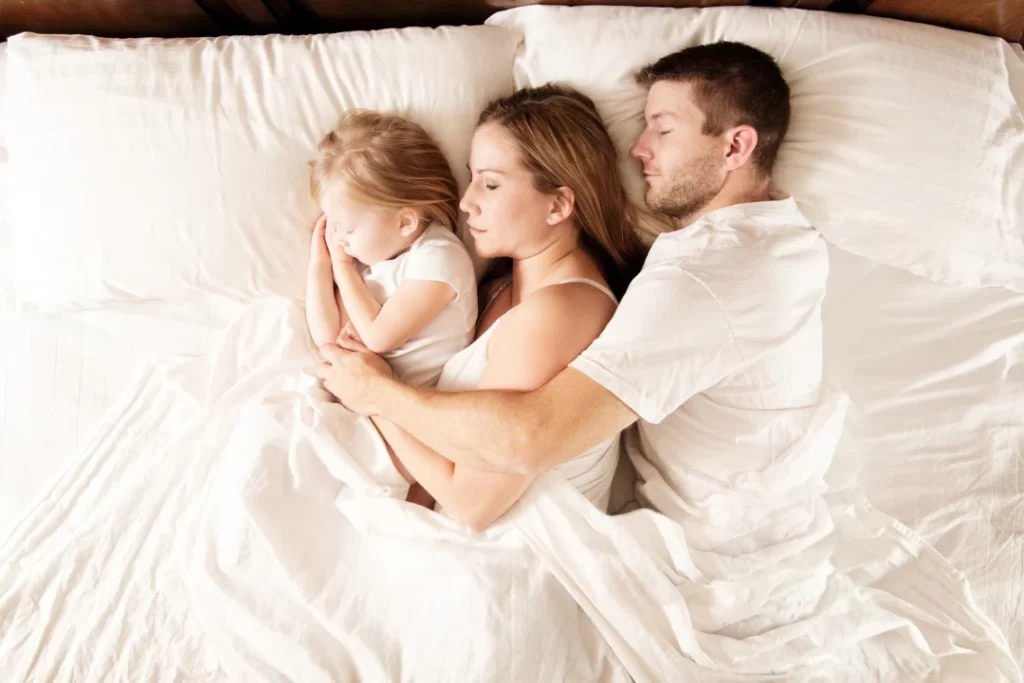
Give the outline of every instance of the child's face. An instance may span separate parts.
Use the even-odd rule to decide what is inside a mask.
[[[331,249],[339,248],[353,258],[368,266],[391,258],[408,246],[409,239],[408,220],[404,226],[402,211],[393,209],[366,205],[351,198],[344,188],[335,187],[324,193],[320,203],[321,208],[327,217],[326,240]]]

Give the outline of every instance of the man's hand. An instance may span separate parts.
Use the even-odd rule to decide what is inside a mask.
[[[381,381],[390,378],[392,373],[386,361],[349,337],[341,335],[338,345],[330,344],[321,347],[320,351],[324,361],[316,366],[316,374],[321,379],[325,389],[350,410],[362,415],[374,415],[377,411],[376,400]]]

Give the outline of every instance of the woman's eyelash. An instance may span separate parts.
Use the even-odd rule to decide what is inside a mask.
[[[497,189],[498,186],[497,185],[489,184],[485,184],[485,188],[489,190],[493,190]]]

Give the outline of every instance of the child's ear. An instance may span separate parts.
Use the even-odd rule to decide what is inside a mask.
[[[398,213],[400,233],[403,237],[409,237],[415,234],[419,229],[422,220],[418,212],[412,209],[401,209]]]

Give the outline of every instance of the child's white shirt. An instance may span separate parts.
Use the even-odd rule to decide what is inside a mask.
[[[455,291],[455,298],[427,325],[404,344],[383,355],[398,378],[413,386],[434,386],[447,360],[470,344],[475,336],[477,309],[476,275],[471,257],[466,247],[454,233],[440,225],[429,225],[410,248],[392,259],[369,266],[362,273],[363,279],[376,301],[382,305],[394,294],[404,281],[413,280],[445,282]]]

